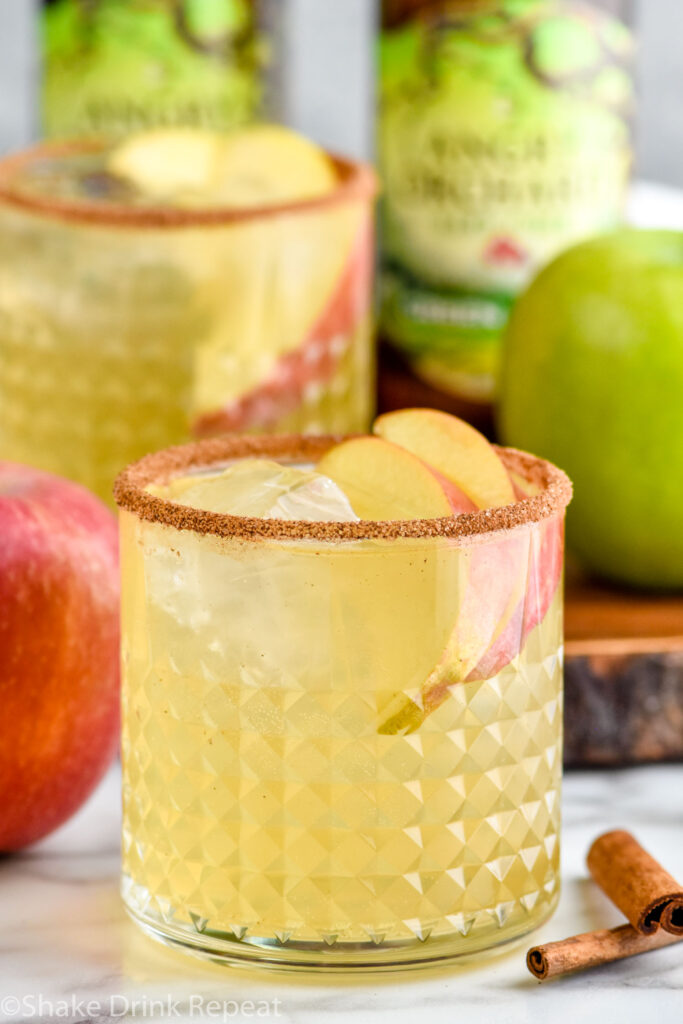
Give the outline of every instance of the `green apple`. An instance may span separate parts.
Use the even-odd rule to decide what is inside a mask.
[[[567,471],[575,483],[575,497],[568,516],[569,543],[590,568],[608,577],[639,586],[672,588],[683,587],[683,232],[623,229],[573,247],[545,268],[517,302],[507,333],[499,416],[503,441],[549,458]]]

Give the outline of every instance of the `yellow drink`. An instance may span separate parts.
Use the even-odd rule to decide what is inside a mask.
[[[109,500],[115,475],[125,464],[152,450],[199,436],[228,431],[356,431],[366,429],[371,414],[373,386],[370,303],[372,255],[371,210],[373,187],[369,171],[340,161],[334,165],[338,186],[328,195],[300,202],[233,211],[208,196],[205,205],[163,205],[124,186],[107,171],[107,153],[66,144],[43,147],[0,164],[0,457],[32,464],[77,480]]]
[[[468,537],[431,534],[424,521],[412,523],[406,537],[369,523],[276,523],[199,513],[143,496],[144,485],[168,478],[168,465],[157,455],[134,483],[121,484],[123,573],[124,765],[123,894],[130,912],[158,937],[230,960],[248,960],[290,966],[381,966],[447,959],[504,943],[530,930],[550,914],[559,896],[559,792],[561,773],[562,599],[559,585],[538,624],[529,619],[531,577],[554,544],[555,565],[561,565],[562,514],[500,533]],[[507,619],[522,649],[492,674],[473,670],[426,713],[419,693],[444,658],[456,624],[470,621],[473,635],[489,628],[474,619],[472,581],[483,565],[497,566],[504,551],[508,570],[524,580],[520,609]],[[225,441],[180,459],[186,470],[250,452],[247,441]],[[422,710],[408,732],[392,727],[406,707]],[[484,642],[504,647],[502,622]],[[307,441],[300,455],[323,450],[325,442]],[[177,482],[160,495],[175,498],[188,481]],[[281,441],[261,450],[282,461]]]

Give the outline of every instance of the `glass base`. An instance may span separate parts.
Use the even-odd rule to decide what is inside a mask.
[[[281,943],[272,939],[252,937],[239,939],[234,933],[199,931],[186,924],[173,924],[143,913],[126,904],[126,910],[135,923],[149,936],[171,947],[209,961],[227,966],[265,968],[273,970],[301,972],[382,972],[411,970],[452,963],[465,964],[484,959],[513,947],[552,916],[559,900],[559,888],[542,911],[520,923],[517,927],[506,927],[497,934],[489,931],[477,938],[463,937],[460,933],[423,940],[375,943],[335,943],[333,949],[317,943]]]

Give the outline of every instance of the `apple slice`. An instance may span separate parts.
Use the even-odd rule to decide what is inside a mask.
[[[509,469],[508,474],[514,489],[516,499],[520,501],[534,496],[540,492],[540,487],[532,482],[527,480],[518,472]]]
[[[536,524],[527,531],[516,531],[502,535],[500,539],[473,546],[469,554],[462,552],[469,560],[465,593],[454,630],[442,657],[423,685],[416,700],[403,696],[396,712],[389,711],[379,730],[381,734],[411,733],[447,699],[450,687],[460,682],[492,678],[519,654],[532,630],[545,618],[562,576],[564,540],[564,519],[560,516]],[[514,500],[523,500],[539,492],[538,487],[517,473],[511,473],[509,478]]]
[[[522,646],[530,632],[543,621],[562,578],[564,559],[564,517],[560,516],[538,523],[533,531],[529,569],[529,575],[523,617]],[[511,471],[510,475],[518,500],[529,498],[541,492],[539,486],[524,478],[521,474]]]
[[[380,416],[373,425],[375,434],[413,453],[455,484],[480,508],[500,507],[514,503],[515,493],[507,472],[495,451],[483,435],[467,423],[449,414],[429,409],[408,409]]]
[[[372,247],[370,213],[362,202],[324,206],[308,212],[245,220],[236,225],[203,254],[212,264],[206,265],[197,301],[207,311],[197,339],[192,390],[192,418],[200,435],[223,430],[273,429],[311,393],[309,389],[331,377],[342,360],[354,366],[357,353],[349,354],[352,331],[345,329],[351,320],[353,329],[363,325],[363,315],[369,319]]]
[[[467,676],[467,681],[481,680],[493,677],[515,658],[523,648],[531,631],[544,620],[562,577],[564,542],[564,521],[561,516],[535,525],[530,536],[530,547],[525,590],[512,615],[477,664]]]
[[[362,437],[344,442],[330,449],[318,463],[317,471],[332,480],[344,491],[357,515],[363,520],[383,521],[446,517],[460,512],[473,511],[473,503],[455,485],[427,466],[413,454],[387,441],[374,437]]]
[[[179,205],[221,205],[236,209],[245,209],[309,199],[328,194],[336,188],[338,179],[334,165],[323,149],[288,128],[276,125],[255,125],[224,134],[189,128],[159,128],[135,134],[114,148],[108,158],[107,167],[110,172],[129,181],[145,195]]]
[[[396,711],[387,710],[387,717],[379,728],[381,734],[411,733],[448,698],[450,687],[458,683],[484,680],[495,676],[521,652],[531,631],[544,620],[562,578],[564,539],[564,522],[561,516],[536,525],[529,533],[517,532],[472,552],[465,594],[456,625],[441,659],[424,683],[416,700],[403,695]]]
[[[346,267],[333,294],[306,337],[304,342],[292,350],[279,355],[270,373],[257,385],[213,411],[206,411],[196,417],[192,426],[194,437],[208,437],[222,433],[274,429],[287,416],[301,406],[308,388],[331,380],[350,347],[357,344],[354,335],[369,317],[372,303],[372,270],[374,259],[374,236],[372,218],[368,215],[361,224]]]
[[[216,198],[233,208],[243,208],[305,200],[329,194],[337,187],[339,179],[332,161],[322,148],[288,128],[273,123],[252,126],[233,132],[222,139],[216,169]]]
[[[113,174],[130,182],[143,193],[154,198],[166,198],[188,193],[206,193],[215,176],[221,140],[221,136],[215,133],[188,128],[160,128],[134,134],[113,149],[107,161],[107,169]]]
[[[529,560],[529,537],[520,531],[503,535],[499,540],[473,543],[469,549],[464,547],[458,550],[456,557],[468,561],[464,570],[465,588],[455,626],[440,660],[423,684],[415,700],[403,694],[397,710],[385,709],[386,717],[378,731],[383,734],[411,733],[448,698],[451,686],[469,680],[477,667],[483,663],[489,650],[496,647],[501,636],[507,641],[516,635],[518,646],[521,633],[521,611],[524,607],[524,591]],[[506,642],[506,651],[513,645]]]

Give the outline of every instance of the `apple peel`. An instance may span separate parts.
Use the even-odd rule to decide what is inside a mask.
[[[535,525],[529,535],[527,562],[513,573],[512,585],[502,586],[490,562],[472,566],[468,583],[468,591],[455,628],[442,659],[423,685],[416,699],[404,698],[402,707],[382,723],[378,730],[381,734],[391,735],[414,732],[448,697],[452,686],[464,682],[483,681],[496,675],[520,654],[529,635],[545,618],[562,578],[564,539],[564,522],[560,516]],[[489,621],[473,633],[468,623],[475,623],[490,599],[501,609],[497,627],[491,630]],[[510,568],[522,551],[501,553],[506,541],[501,541],[497,557]],[[485,598],[475,583],[476,575],[490,573],[490,584],[484,587]],[[473,660],[473,651],[479,651]]]
[[[223,408],[200,415],[193,423],[193,435],[199,439],[227,432],[241,432],[256,429],[272,429],[285,417],[301,405],[307,389],[316,384],[323,384],[330,380],[353,342],[352,332],[360,328],[370,315],[374,236],[372,218],[364,217],[343,274],[329,302],[316,321],[303,344],[279,357],[266,380],[255,389],[235,399]]]
[[[458,511],[469,511],[472,507],[467,497],[455,486],[410,452],[378,437],[366,436],[351,439],[333,447],[322,457],[317,467],[318,472],[330,478],[343,490],[360,519],[366,521],[384,521],[447,517]]]
[[[514,502],[515,494],[510,478],[495,450],[480,432],[458,417],[434,409],[407,409],[381,415],[374,424],[373,432],[384,439],[400,446],[413,453],[460,487],[478,508],[504,507]]]
[[[529,532],[527,561],[514,568],[515,557],[509,537],[488,546],[496,552],[491,561],[475,555],[471,564],[468,591],[473,597],[466,597],[455,628],[442,659],[426,681],[416,699],[405,699],[401,708],[381,725],[378,731],[383,734],[409,733],[415,731],[429,715],[447,699],[451,687],[461,682],[483,681],[496,675],[522,651],[529,635],[545,618],[562,578],[564,543],[564,520],[561,515],[533,524]],[[509,471],[516,499],[522,501],[539,493],[539,487],[513,471]],[[497,605],[500,611],[497,627],[490,633],[488,625],[473,632],[465,623],[476,623],[486,603],[489,611]],[[503,586],[501,580],[506,572],[513,585]],[[478,645],[477,636],[481,639],[482,635],[491,637],[488,643]],[[471,652],[478,648],[479,656],[471,664]],[[476,597],[483,592],[489,594],[486,601]],[[500,607],[501,599],[505,601],[505,607]]]
[[[397,712],[386,719],[379,729],[383,735],[412,732],[447,699],[451,687],[470,679],[484,661],[487,650],[495,649],[501,637],[507,639],[520,617],[519,609],[524,607],[524,593],[529,562],[529,537],[525,532],[517,531],[498,540],[474,544],[469,552],[459,548],[456,558],[469,558],[464,594],[455,626],[441,659],[424,683],[415,699],[403,697],[402,705]]]

